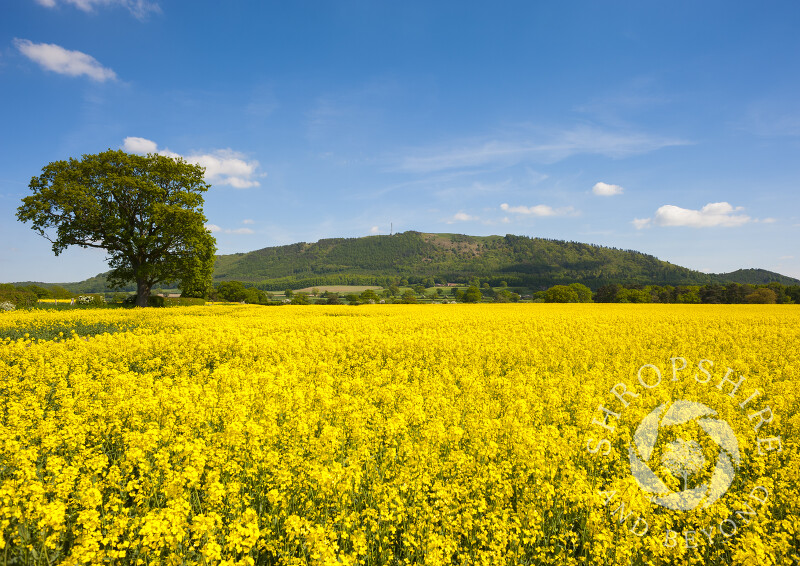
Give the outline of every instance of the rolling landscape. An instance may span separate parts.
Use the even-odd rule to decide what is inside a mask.
[[[608,284],[631,285],[701,285],[719,283],[762,284],[778,282],[784,285],[798,285],[800,280],[762,269],[741,269],[727,273],[709,274],[679,266],[634,250],[623,250],[590,244],[511,235],[499,236],[474,236],[444,233],[435,234],[409,231],[392,235],[324,239],[317,242],[268,247],[249,252],[216,256],[213,282],[236,281],[267,291],[336,285],[388,285],[404,278],[410,283],[467,283],[475,277],[492,285],[505,281],[509,286],[539,290],[558,284],[581,283],[594,290]],[[110,290],[103,273],[83,281],[59,284],[74,293],[98,293]],[[135,289],[132,285],[123,290],[131,291]]]
[[[2,3],[0,181],[0,566],[735,566],[800,564],[800,102],[800,2],[707,2],[353,1],[16,0]]]

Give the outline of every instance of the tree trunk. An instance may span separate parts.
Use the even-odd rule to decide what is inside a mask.
[[[149,299],[151,287],[151,284],[145,280],[139,279],[137,282],[137,292],[136,307],[147,307]]]

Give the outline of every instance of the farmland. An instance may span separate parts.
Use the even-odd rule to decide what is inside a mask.
[[[486,304],[321,306],[269,308],[243,305],[131,310],[19,311],[0,314],[0,530],[0,561],[30,564],[370,564],[783,564],[798,559],[800,524],[800,311],[793,305],[715,305]],[[687,418],[659,436],[691,447],[698,466],[675,469],[670,445],[657,447],[636,469],[633,449],[641,451],[650,415],[661,414],[688,402],[713,441],[728,438],[719,431],[728,425],[735,438],[716,446]],[[652,501],[634,471],[648,465],[674,496],[694,480],[696,502],[684,497],[680,509]],[[733,471],[722,475],[724,453]]]

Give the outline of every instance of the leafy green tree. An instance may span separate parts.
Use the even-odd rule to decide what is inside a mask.
[[[699,295],[702,303],[709,304],[721,304],[725,302],[725,289],[722,285],[716,284],[702,286],[699,291]]]
[[[556,285],[549,288],[545,293],[545,302],[552,303],[569,303],[580,302],[577,291],[572,287],[565,285]]]
[[[26,288],[20,287],[16,287],[10,284],[0,284],[0,302],[9,302],[19,308],[22,307],[33,307],[38,301],[36,294]]]
[[[693,304],[701,303],[701,300],[699,292],[699,286],[681,286],[677,288],[676,303]]]
[[[147,306],[151,290],[156,283],[179,281],[181,287],[195,287],[211,278],[216,247],[214,238],[205,227],[202,193],[210,187],[203,179],[204,169],[181,160],[154,154],[142,156],[109,150],[95,155],[84,155],[81,160],[55,161],[44,167],[40,175],[32,178],[29,187],[33,194],[24,198],[17,212],[18,221],[31,222],[34,230],[51,242],[54,253],[58,255],[71,245],[106,250],[111,269],[107,277],[111,288],[122,287],[131,280],[137,284],[137,306]]]
[[[503,288],[494,294],[494,302],[503,303],[510,302],[511,298],[511,292],[506,289],[507,288]]]
[[[360,296],[361,300],[365,302],[370,302],[368,301],[376,302],[380,299],[374,290],[369,289],[362,292]]]
[[[269,303],[269,298],[265,292],[259,289],[250,287],[252,288],[245,288],[245,296],[244,301],[249,304],[259,304],[264,305]]]
[[[790,300],[792,302],[796,304],[800,304],[800,285],[786,286],[786,293]]]
[[[762,287],[757,289],[745,297],[745,302],[752,304],[775,304],[777,299],[776,293],[771,288]]]
[[[408,290],[403,293],[402,298],[402,303],[408,304],[412,304],[417,302],[417,298],[415,293],[411,290]]]
[[[617,296],[621,289],[620,285],[614,284],[606,285],[599,288],[594,298],[594,302],[606,303],[610,303],[617,302]]]
[[[38,299],[45,299],[52,298],[52,294],[50,290],[46,288],[33,284],[24,288],[32,292],[36,295]]]
[[[462,300],[466,303],[476,303],[480,302],[482,298],[482,294],[477,286],[472,285],[464,292]]]
[[[287,299],[291,299],[293,297],[294,293],[295,292],[291,289],[286,289],[288,290],[285,290],[284,294]]]
[[[568,286],[575,291],[578,297],[578,302],[585,303],[592,302],[592,292],[590,288],[580,283],[573,283]]]
[[[617,295],[617,302],[626,303],[652,303],[652,297],[650,293],[642,289],[622,289]],[[699,302],[699,295],[697,295],[697,302]]]
[[[291,302],[292,305],[308,305],[309,303],[308,295],[305,293],[297,293],[292,297]]]
[[[65,288],[61,286],[55,285],[50,288],[53,298],[58,299],[68,299],[74,296],[74,294]]]
[[[241,302],[246,300],[248,296],[247,290],[241,282],[237,281],[223,281],[216,287],[216,293],[218,297],[230,302]]]
[[[787,295],[785,286],[778,282],[771,282],[766,285],[766,287],[774,292],[776,296],[776,303],[783,304],[791,302],[791,298]]]
[[[426,289],[425,286],[420,284],[417,284],[412,287],[413,292],[417,295],[423,295]]]

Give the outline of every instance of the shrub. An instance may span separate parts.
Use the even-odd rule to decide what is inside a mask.
[[[186,297],[174,298],[164,298],[164,307],[189,306],[202,306],[206,303],[205,299],[201,298],[194,298]]]
[[[0,302],[8,302],[17,307],[31,307],[38,303],[38,297],[30,290],[18,287],[8,284],[0,284]]]

